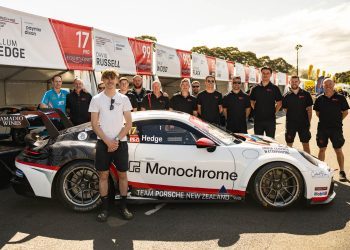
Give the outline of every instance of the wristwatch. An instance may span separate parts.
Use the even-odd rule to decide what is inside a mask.
[[[120,141],[119,135],[118,134],[115,138],[116,141]]]

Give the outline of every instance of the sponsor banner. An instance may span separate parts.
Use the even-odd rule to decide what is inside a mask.
[[[275,84],[276,86],[277,84],[276,80],[277,76],[277,73],[276,72],[272,72],[272,74],[270,78],[271,83]]]
[[[202,54],[192,53],[192,78],[197,79],[205,79],[206,76],[210,75],[215,76],[216,66],[216,58],[207,56]]]
[[[244,82],[246,81],[246,77],[244,65],[240,63],[237,63],[236,61],[235,66],[235,76],[239,76],[241,77],[241,81]]]
[[[229,80],[231,81],[233,79],[235,72],[234,66],[235,66],[234,62],[230,61],[227,61],[227,66],[229,74]]]
[[[257,83],[261,83],[261,72],[259,68],[256,68],[256,75]]]
[[[142,75],[152,75],[153,59],[153,43],[148,41],[139,40],[131,38],[128,38],[131,49],[132,49],[135,61],[136,68],[137,74]]]
[[[159,76],[168,77],[172,77],[181,78],[190,77],[191,69],[191,52],[179,50],[158,44],[156,44],[156,74]]]
[[[286,73],[278,72],[277,75],[277,84],[279,85],[283,85],[283,86],[287,85],[287,75]]]
[[[10,65],[28,67],[46,68],[55,69],[67,69],[61,53],[59,45],[48,19],[43,17],[33,15],[1,7],[0,8],[0,61],[2,65]]]
[[[181,70],[181,77],[184,78],[190,78],[191,76],[191,56],[192,52],[188,51],[181,50],[177,49],[176,51],[180,62]]]
[[[52,19],[49,19],[50,23],[58,41],[66,66],[70,70],[92,70],[92,28],[90,27],[68,23]]]
[[[17,128],[24,128],[29,127],[30,124],[29,123],[27,119],[22,115],[0,115],[0,126],[6,127]]]
[[[228,62],[226,60],[220,59],[216,59],[216,80],[221,81],[229,81],[229,75]]]
[[[257,79],[256,70],[254,66],[249,66],[249,78],[248,82],[251,83],[257,83]]]
[[[147,75],[152,75],[152,43],[150,42],[138,40],[110,33],[96,29],[94,29],[94,42],[95,64],[95,71],[102,71],[109,68],[115,68],[119,73],[132,75],[136,74]]]

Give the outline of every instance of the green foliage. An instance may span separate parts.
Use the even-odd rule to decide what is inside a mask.
[[[153,36],[147,35],[143,35],[135,37],[136,39],[143,40],[150,40],[154,42],[157,42],[157,38]]]
[[[252,52],[248,51],[241,51],[236,47],[227,47],[223,48],[219,47],[209,48],[206,46],[198,46],[192,48],[191,51],[194,52],[227,60],[233,61],[244,64],[247,64],[251,66],[260,67],[267,66],[271,67],[275,71],[287,73],[291,73],[290,74],[295,72],[295,68],[291,64],[287,63],[284,59],[280,57],[272,60],[269,56],[264,56],[257,58],[256,54]]]
[[[350,71],[346,71],[346,72],[337,73],[335,74],[336,82],[339,83],[350,83]]]

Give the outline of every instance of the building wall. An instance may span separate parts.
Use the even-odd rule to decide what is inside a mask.
[[[6,99],[4,104],[9,105],[24,104],[28,104],[35,105],[39,104],[43,95],[47,89],[47,83],[45,82],[25,81],[14,81],[10,80],[5,82]]]
[[[0,106],[5,105],[5,85],[3,80],[0,80]]]

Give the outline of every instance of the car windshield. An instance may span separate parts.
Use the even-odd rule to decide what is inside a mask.
[[[236,139],[237,141],[237,138],[236,138],[230,134],[220,128],[206,122],[194,116],[190,116],[189,120],[194,126],[203,131],[212,135],[216,138],[222,142],[227,145],[233,144]]]

